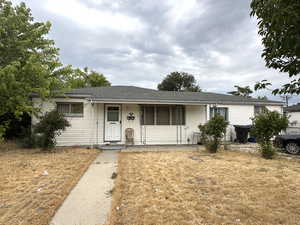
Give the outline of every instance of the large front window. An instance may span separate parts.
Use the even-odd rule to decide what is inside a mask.
[[[185,107],[183,106],[179,106],[173,105],[175,106],[163,105],[143,105],[145,106],[141,106],[141,124],[144,125],[185,125]]]

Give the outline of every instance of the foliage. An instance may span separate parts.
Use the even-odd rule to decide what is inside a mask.
[[[248,97],[248,99],[253,92],[250,88],[249,86],[241,87],[237,85],[233,86],[238,90],[229,92],[227,93],[233,95],[237,96],[241,96]]]
[[[284,130],[288,127],[289,121],[287,116],[286,115],[282,115],[278,112],[274,111],[264,110],[264,112],[257,115],[252,119],[253,121],[253,126],[251,130],[251,135],[255,137],[256,137],[257,141],[260,146],[261,152],[263,157],[270,159],[274,156],[274,152],[275,152],[272,146],[271,139],[273,137],[278,134],[283,130]]]
[[[266,96],[258,96],[257,99],[262,100],[268,100],[268,97]]]
[[[106,78],[103,74],[100,74],[94,71],[89,71],[87,67],[82,70],[78,69],[73,70],[72,74],[67,78],[67,84],[69,88],[73,89],[89,87],[95,87],[106,86],[110,86],[111,84]]]
[[[18,145],[23,148],[33,148],[38,147],[39,143],[38,142],[38,138],[39,138],[36,134],[32,132],[30,128],[26,129],[25,128],[22,132],[22,138],[17,141]]]
[[[55,137],[61,135],[61,131],[65,130],[66,128],[70,126],[70,123],[64,118],[62,114],[61,114],[55,110],[52,111],[47,113],[43,116],[42,116],[40,121],[36,126],[34,130],[35,134],[40,134],[39,141],[38,145],[44,149],[49,149],[54,147],[56,143]]]
[[[299,75],[300,71],[300,1],[290,0],[252,0],[251,5],[252,10],[251,12],[251,16],[256,16],[258,20],[259,35],[261,35],[264,48],[262,55],[266,62],[266,67],[277,69],[281,72],[288,73],[289,77],[293,77]],[[300,77],[284,85],[279,89],[274,89],[272,94],[283,94],[292,93],[300,94]],[[267,85],[264,84],[260,86],[262,88]],[[261,83],[266,83],[264,79]]]
[[[5,133],[4,138],[7,140],[11,140],[24,137],[23,134],[23,132],[19,132],[27,128],[30,128],[31,126],[31,115],[27,114],[29,113],[24,113],[18,118],[17,119],[13,113],[5,113],[4,115],[0,116],[0,124],[2,124],[7,121],[10,121],[9,125],[5,131]]]
[[[63,67],[58,58],[58,50],[54,45],[54,41],[46,38],[51,26],[49,22],[43,23],[34,21],[30,9],[23,3],[13,6],[11,2],[7,0],[0,0],[0,82],[0,116],[9,113],[13,113],[17,119],[26,112],[30,113],[36,111],[30,100],[30,94],[34,92],[44,99],[51,97],[64,87],[63,79],[70,73],[71,67]]]
[[[201,88],[196,84],[196,80],[194,76],[185,72],[173,72],[169,74],[168,74],[160,84],[158,84],[158,90],[173,91],[183,91],[200,92],[201,90]]]
[[[217,152],[219,148],[221,143],[221,139],[222,139],[226,132],[226,129],[229,123],[222,116],[218,115],[216,115],[205,124],[203,125],[199,125],[199,128],[201,132],[202,137],[202,141],[203,141],[207,149],[208,150],[213,153]]]
[[[8,126],[9,122],[7,121],[6,121],[0,125],[0,144],[4,142],[4,136]]]

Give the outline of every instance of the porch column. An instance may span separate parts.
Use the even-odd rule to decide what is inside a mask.
[[[206,121],[208,121],[210,117],[210,106],[208,103],[206,106]]]

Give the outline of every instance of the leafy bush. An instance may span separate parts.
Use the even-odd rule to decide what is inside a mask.
[[[39,123],[36,126],[34,130],[35,136],[34,140],[35,140],[38,146],[44,149],[49,149],[54,147],[56,143],[56,142],[55,138],[60,135],[61,135],[61,131],[67,129],[65,128],[70,126],[70,123],[64,118],[62,114],[61,114],[55,110],[45,114],[41,119]]]
[[[273,147],[271,142],[271,138],[278,134],[283,130],[287,128],[289,123],[287,115],[283,115],[275,111],[271,111],[265,110],[264,112],[259,114],[252,119],[253,121],[253,126],[250,132],[252,136],[256,137],[257,141],[260,146],[261,153],[264,158],[268,159],[272,159],[274,156],[276,151]]]
[[[216,153],[220,146],[222,138],[223,138],[225,133],[226,133],[226,129],[228,125],[228,122],[222,116],[218,115],[216,115],[204,125],[199,125],[199,128],[201,132],[201,135],[202,141],[209,152],[214,153]]]
[[[4,142],[4,139],[5,133],[8,127],[9,123],[7,121],[5,122],[4,123],[0,125],[0,144]]]

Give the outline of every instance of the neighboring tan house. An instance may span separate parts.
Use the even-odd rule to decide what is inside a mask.
[[[126,140],[126,128],[132,128],[133,132],[133,140],[135,145],[170,144],[196,144],[198,140],[194,138],[199,134],[198,125],[207,122],[213,115],[218,114],[222,115],[230,124],[226,136],[226,140],[234,140],[235,136],[233,125],[248,125],[252,123],[251,118],[266,107],[273,112],[275,110],[282,113],[283,103],[276,101],[262,100],[251,98],[221,94],[202,92],[185,92],[161,91],[131,86],[111,86],[107,87],[84,88],[66,92],[64,96],[56,98],[44,103],[38,96],[33,97],[33,101],[36,106],[38,105],[42,108],[42,112],[50,111],[56,108],[59,112],[63,113],[72,125],[57,138],[57,146],[63,146],[86,145],[101,145],[113,143],[118,144],[125,144]],[[37,123],[37,118],[32,118],[33,125]]]

